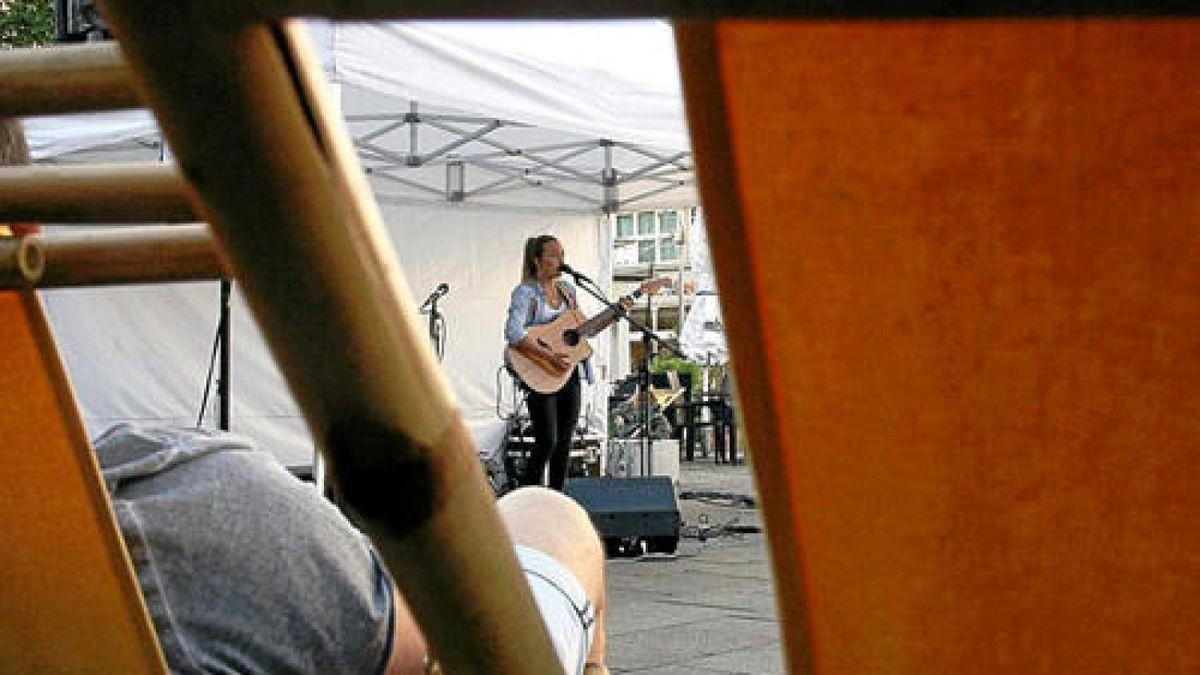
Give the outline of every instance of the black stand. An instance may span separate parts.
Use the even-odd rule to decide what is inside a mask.
[[[232,287],[232,280],[222,279],[220,289],[220,304],[221,302],[219,329],[220,363],[219,375],[217,385],[217,393],[220,403],[218,423],[219,430],[228,431],[230,427],[230,406],[231,347],[230,343],[231,327],[231,312],[230,303]]]
[[[684,355],[660,338],[646,325],[626,313],[618,303],[611,302],[590,278],[576,272],[574,276],[578,285],[609,308],[613,310],[632,326],[641,331],[642,337],[643,353],[638,372],[639,389],[642,395],[642,414],[642,476],[652,475],[652,464],[653,458],[651,424],[651,385],[650,362],[653,355],[652,348],[656,343],[660,349],[678,356]]]
[[[196,427],[200,429],[204,418],[211,386],[214,365],[218,366],[217,391],[219,401],[218,426],[220,430],[228,431],[230,427],[230,381],[231,377],[230,318],[230,301],[232,284],[230,280],[222,279],[220,283],[220,298],[219,319],[198,416]]]
[[[657,339],[656,335],[646,327],[642,325],[642,357],[639,367],[638,374],[639,388],[642,393],[643,432],[642,457],[643,475],[653,475],[653,442],[651,428],[651,416],[652,412],[651,399],[651,382],[650,363],[653,356],[653,339]]]
[[[439,362],[443,361],[446,338],[446,326],[444,317],[438,308],[438,295],[435,291],[426,302],[425,306],[420,310],[421,314],[429,316],[428,334]]]
[[[649,327],[628,315],[619,304],[610,302],[592,280],[578,273],[573,273],[578,285],[632,325],[642,331],[643,357],[639,369],[639,378],[643,400],[643,449],[642,476],[626,478],[588,478],[568,480],[565,492],[583,506],[604,542],[607,556],[624,556],[651,553],[673,554],[676,550],[682,521],[671,477],[651,475],[652,448],[649,363],[653,344],[674,353],[679,353],[651,331]]]

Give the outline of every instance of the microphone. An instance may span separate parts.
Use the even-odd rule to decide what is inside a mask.
[[[564,263],[559,266],[560,271],[571,275],[578,281],[583,280],[591,283],[591,279],[581,273],[574,270],[570,265]]]
[[[427,306],[434,302],[438,299],[448,294],[450,290],[449,284],[443,282],[437,286],[435,290],[431,293],[421,307]]]

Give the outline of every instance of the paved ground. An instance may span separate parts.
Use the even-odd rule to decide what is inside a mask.
[[[645,675],[780,675],[785,672],[765,541],[750,472],[746,466],[714,465],[710,459],[682,463],[679,489],[684,528],[678,552],[672,556],[653,555],[636,558],[615,558],[608,561],[609,615],[609,664],[612,672]]]

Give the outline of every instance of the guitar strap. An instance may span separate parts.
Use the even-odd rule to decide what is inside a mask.
[[[566,302],[569,309],[577,309],[574,296],[568,292],[566,288],[561,281],[555,281],[556,285],[565,302]]]

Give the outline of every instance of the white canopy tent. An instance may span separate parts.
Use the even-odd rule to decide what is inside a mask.
[[[666,23],[645,21],[568,24],[309,24],[367,171],[411,291],[419,300],[443,282],[451,292],[438,302],[448,330],[443,364],[481,453],[497,447],[504,431],[499,398],[512,387],[500,373],[501,329],[509,292],[517,280],[524,238],[547,231],[562,239],[573,266],[602,282],[611,278],[609,211],[620,207],[689,206],[695,199],[671,28]],[[219,308],[216,282],[164,286],[54,290],[43,294],[91,432],[122,420],[195,425],[212,352]],[[235,297],[232,332],[232,428],[257,439],[288,463],[309,462],[313,442],[241,299]],[[29,119],[26,126],[31,152],[39,162],[110,161],[159,157],[161,144],[152,118],[142,110],[98,115]],[[604,336],[596,341],[598,383],[584,397],[588,428],[604,431],[611,342]],[[582,293],[585,310],[600,308]]]
[[[403,23],[333,24],[311,20],[307,24],[366,168],[380,196],[486,204],[604,210],[695,204],[696,197],[672,31],[668,23],[655,21],[540,23]],[[39,118],[27,123],[34,160],[53,161],[80,150],[153,151],[160,139],[152,117],[146,111],[124,111],[98,115]]]

